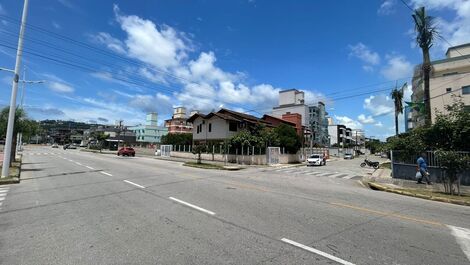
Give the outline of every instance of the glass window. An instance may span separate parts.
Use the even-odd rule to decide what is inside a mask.
[[[208,132],[211,132],[212,128],[211,124],[212,125],[210,122],[209,125]]]
[[[235,122],[230,122],[229,125],[229,131],[233,131],[236,132],[237,130],[237,123]]]
[[[462,94],[466,95],[464,94],[470,94],[470,85],[466,86],[463,86],[462,89]]]

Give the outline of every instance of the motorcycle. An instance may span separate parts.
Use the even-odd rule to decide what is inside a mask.
[[[363,161],[360,165],[361,167],[365,167],[366,165],[370,167],[374,167],[372,168],[377,169],[379,168],[379,162],[369,161],[371,160],[365,159],[364,162]]]

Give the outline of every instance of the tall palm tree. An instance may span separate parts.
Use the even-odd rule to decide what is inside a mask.
[[[414,11],[413,17],[415,24],[415,30],[417,34],[416,39],[416,43],[422,50],[423,57],[422,70],[424,78],[424,101],[426,114],[425,118],[425,122],[426,126],[431,126],[431,117],[430,94],[430,78],[431,64],[429,52],[430,49],[434,43],[435,39],[439,36],[439,34],[435,26],[435,21],[433,17],[427,15],[424,7],[420,7]]]
[[[407,85],[407,83],[405,83],[402,87],[401,89],[396,88],[392,90],[391,95],[392,99],[394,100],[395,112],[395,123],[396,135],[400,134],[399,133],[398,120],[398,115],[403,113],[403,99],[404,89]]]

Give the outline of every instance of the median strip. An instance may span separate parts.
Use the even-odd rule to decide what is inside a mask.
[[[211,215],[215,215],[215,213],[211,211],[205,209],[192,204],[186,202],[173,197],[170,197],[168,198],[174,201],[187,206],[197,210]]]
[[[138,187],[144,189],[145,187],[141,185],[135,183],[127,180],[125,180],[123,181],[127,183]]]
[[[281,241],[297,247],[303,249],[321,256],[339,263],[345,265],[356,265],[353,263],[349,262],[337,257],[314,248],[304,245],[294,241],[290,240],[286,238],[282,238]]]

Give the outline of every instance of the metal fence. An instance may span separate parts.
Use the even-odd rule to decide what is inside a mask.
[[[395,150],[391,152],[392,163],[395,164],[416,165],[417,164],[417,160],[421,155],[426,160],[428,167],[433,167],[440,168],[441,166],[438,158],[434,151],[428,151],[417,153],[410,154],[410,153],[404,151]],[[470,156],[470,152],[462,151],[458,151],[457,154],[462,157],[469,156]]]

